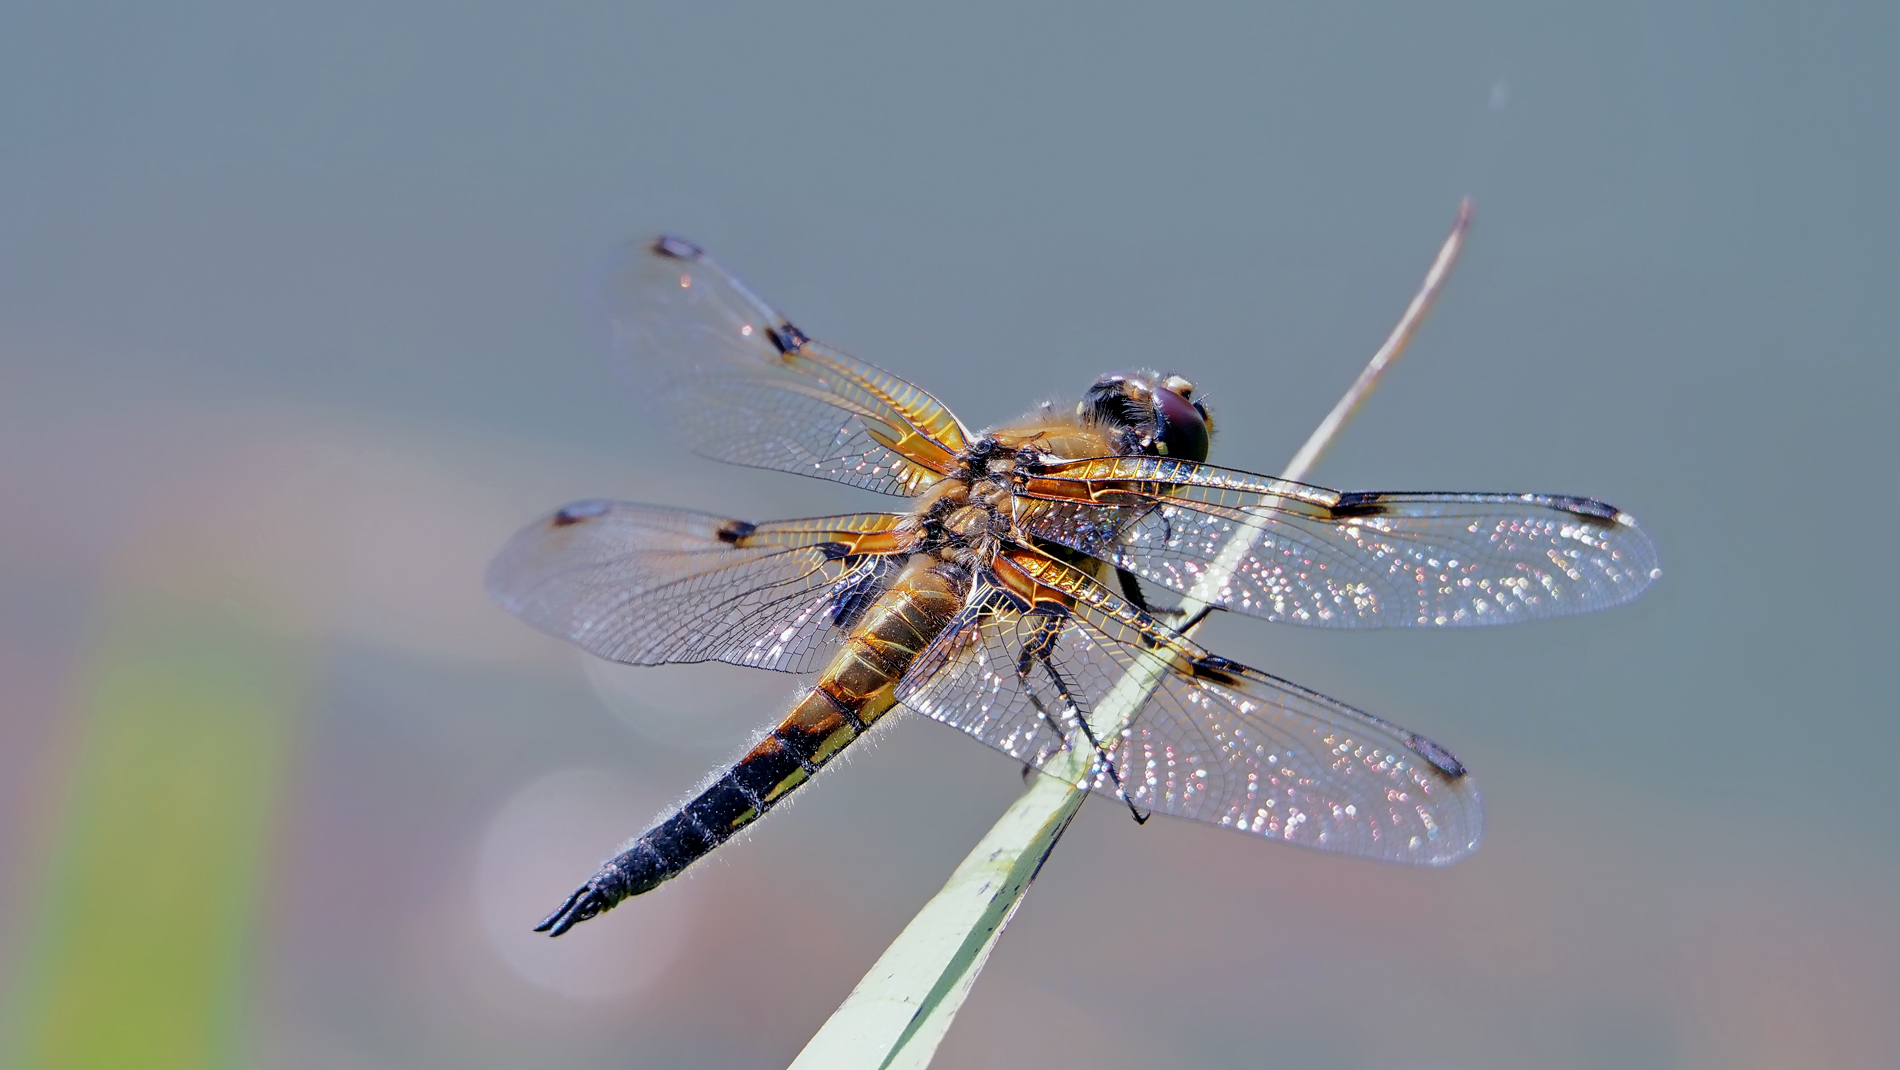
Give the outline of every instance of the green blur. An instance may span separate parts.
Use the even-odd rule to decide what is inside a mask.
[[[85,734],[71,774],[32,950],[12,990],[9,1065],[51,1068],[217,1067],[249,1064],[245,1028],[256,956],[257,910],[285,731],[299,695],[286,644],[229,618],[173,620],[149,611],[113,629],[80,693],[89,695]]]

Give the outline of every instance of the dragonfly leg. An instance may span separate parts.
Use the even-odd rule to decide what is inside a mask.
[[[1185,632],[1195,627],[1203,621],[1216,607],[1211,605],[1205,605],[1190,616],[1184,615],[1184,619],[1174,627],[1176,631]]]
[[[1150,815],[1141,813],[1128,796],[1112,757],[1095,735],[1082,706],[1053,662],[1051,656],[1061,627],[1060,618],[1045,615],[1038,624],[1036,633],[1024,648],[1018,664],[1018,675],[1025,694],[1044,720],[1059,737],[1066,739],[1067,735],[1045,706],[1031,681],[1031,669],[1037,663],[1043,668],[1067,712],[1071,714],[1097,756],[1097,760],[1115,786],[1117,798],[1123,801],[1138,824],[1145,824]]]
[[[1051,618],[1043,617],[1038,620],[1036,635],[1023,647],[1017,668],[1017,674],[1026,695],[1045,723],[1057,737],[1067,743],[1069,733],[1051,714],[1037,693],[1030,675],[1033,665],[1039,661],[1047,666],[1048,653],[1053,647],[1055,639],[1051,625]]]
[[[1116,568],[1115,571],[1123,598],[1141,612],[1154,618],[1176,632],[1185,632],[1199,624],[1216,607],[1204,606],[1192,614],[1188,614],[1182,609],[1168,609],[1152,606],[1147,601],[1138,576],[1125,569]]]
[[[1138,577],[1125,569],[1116,568],[1115,570],[1123,598],[1139,610],[1145,613],[1153,612],[1147,602]]]

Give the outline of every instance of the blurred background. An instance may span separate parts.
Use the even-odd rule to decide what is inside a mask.
[[[481,594],[485,561],[518,526],[570,499],[598,495],[698,506],[753,519],[879,507],[868,494],[683,457],[613,389],[581,298],[590,269],[620,240],[666,228],[700,240],[812,333],[924,384],[974,425],[1002,421],[1118,367],[1160,364],[1198,379],[1221,420],[1216,461],[1277,472],[1396,319],[1466,193],[1478,212],[1467,255],[1418,343],[1313,476],[1344,489],[1531,489],[1602,496],[1637,515],[1662,548],[1664,579],[1630,608],[1518,630],[1345,636],[1223,618],[1204,633],[1214,648],[1385,715],[1453,746],[1487,789],[1489,835],[1470,862],[1432,873],[1324,856],[1091,802],[1046,868],[941,1052],[938,1067],[1867,1067],[1900,1065],[1893,605],[1894,480],[1899,8],[1870,4],[1349,5],[1312,9],[979,5],[899,13],[878,5],[11,4],[0,21],[0,1061],[23,1067],[778,1067],[789,1060],[1021,787],[1017,766],[945,727],[906,717],[690,876],[553,942],[527,931],[606,855],[778,715],[796,680],[723,667],[641,670],[598,664],[508,618]]]

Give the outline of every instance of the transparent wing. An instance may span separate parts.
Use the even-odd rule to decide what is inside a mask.
[[[590,500],[574,503],[523,530],[507,544],[489,568],[486,585],[495,601],[533,626],[608,659],[640,665],[718,661],[790,672],[814,669],[852,621],[893,580],[905,557],[891,531],[901,515],[867,514],[755,525],[695,511],[631,503]]]
[[[912,495],[953,467],[951,456],[964,447],[968,436],[954,416],[934,397],[894,375],[811,340],[688,241],[665,237],[630,245],[608,264],[596,291],[620,374],[651,411],[693,450],[718,460],[818,477],[891,494]]]
[[[1088,746],[1080,721],[1096,727],[1096,707],[1131,674],[1159,670],[1149,699],[1126,729],[1101,741],[1128,796],[1138,806],[1329,851],[1413,864],[1442,865],[1474,849],[1482,833],[1482,805],[1476,784],[1449,751],[1412,732],[1282,679],[1215,657],[1065,566],[1046,559],[1034,566],[1038,581],[1072,586],[1067,606],[1039,600],[1026,611],[1022,599],[992,598],[966,613],[922,654],[899,688],[900,701],[1040,769],[1067,746]],[[1117,787],[1106,768],[1099,768],[1090,787],[1113,796]]]
[[[1039,499],[1021,522],[1028,533],[1071,547],[1174,591],[1196,594],[1225,609],[1277,621],[1337,628],[1486,625],[1547,618],[1607,608],[1635,597],[1659,575],[1655,546],[1627,513],[1592,499],[1551,495],[1488,493],[1344,493],[1210,466],[1157,458],[1109,458],[1058,464],[1031,480],[1026,496]],[[1227,581],[1216,588],[1203,579],[1218,562],[1233,564]]]

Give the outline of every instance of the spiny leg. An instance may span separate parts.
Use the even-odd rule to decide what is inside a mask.
[[[1054,625],[1054,618],[1042,616],[1037,618],[1036,633],[1024,646],[1017,667],[1017,675],[1024,692],[1045,723],[1056,736],[1066,744],[1069,732],[1057,722],[1038,696],[1030,676],[1033,663],[1039,660],[1045,662],[1059,632],[1059,628]]]
[[[1037,694],[1030,675],[1032,663],[1039,663],[1047,673],[1064,706],[1074,717],[1077,724],[1096,753],[1097,759],[1115,787],[1117,796],[1129,809],[1137,824],[1144,824],[1150,815],[1143,815],[1127,795],[1112,756],[1095,735],[1084,710],[1053,662],[1052,655],[1061,627],[1060,618],[1044,614],[1038,622],[1036,633],[1024,647],[1018,666],[1018,675],[1024,692],[1043,719],[1060,738],[1066,739],[1067,734],[1054,719]]]
[[[1204,606],[1190,615],[1184,608],[1168,609],[1152,606],[1147,601],[1138,576],[1124,569],[1116,567],[1115,571],[1124,599],[1136,608],[1174,631],[1183,633],[1195,627],[1211,613],[1213,606]]]
[[[1131,815],[1138,824],[1144,824],[1151,815],[1142,813],[1128,796],[1114,761],[1107,749],[1096,737],[1085,713],[1052,661],[1044,657],[1041,663],[1066,707],[1074,714],[1078,725],[1097,755],[1099,761],[1115,787],[1117,797],[1129,808]],[[1025,690],[1029,691],[1029,685],[1025,677]],[[1030,691],[1032,702],[1036,701],[1034,693]]]
[[[1146,613],[1153,612],[1146,599],[1137,576],[1125,569],[1117,568],[1115,570],[1123,598],[1140,611]]]
[[[1178,622],[1173,625],[1175,631],[1184,633],[1194,628],[1207,618],[1216,607],[1211,605],[1204,605],[1191,615],[1179,610],[1175,611],[1172,615],[1181,618]]]

